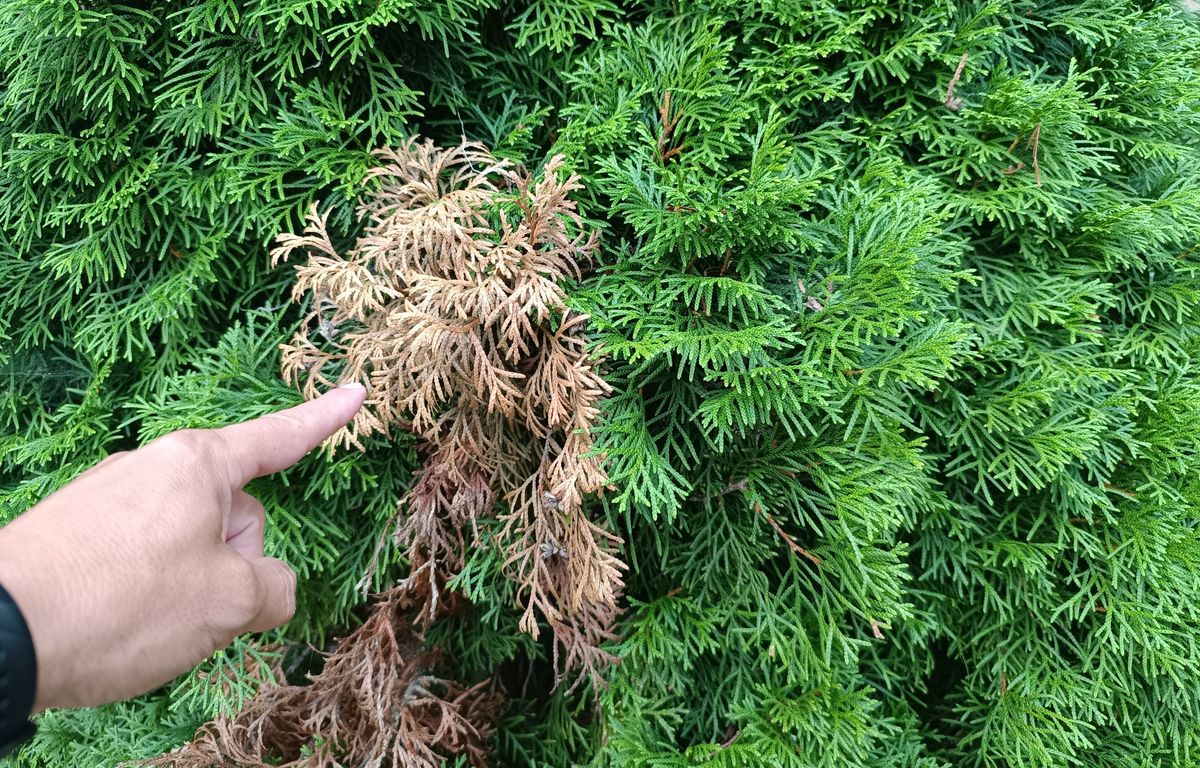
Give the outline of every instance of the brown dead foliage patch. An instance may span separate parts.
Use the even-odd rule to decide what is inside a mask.
[[[569,195],[582,188],[577,176],[562,173],[562,158],[552,158],[538,175],[494,157],[480,145],[468,143],[447,150],[414,139],[400,148],[382,150],[358,210],[366,229],[353,247],[340,253],[315,205],[303,235],[282,234],[273,255],[276,262],[299,257],[294,297],[313,301],[305,330],[283,349],[283,375],[311,398],[332,386],[358,381],[368,386],[367,405],[335,441],[357,447],[364,436],[408,430],[418,435],[424,462],[397,513],[394,541],[405,549],[412,571],[404,584],[422,603],[421,622],[440,616],[447,581],[462,570],[469,546],[500,546],[506,570],[519,586],[522,630],[537,638],[542,624],[552,629],[559,679],[595,679],[611,657],[601,649],[618,614],[624,565],[615,554],[621,540],[585,515],[584,498],[602,491],[608,482],[591,435],[601,400],[609,390],[588,347],[586,316],[570,309],[563,284],[580,277],[580,263],[592,257],[597,243]],[[496,517],[495,535],[483,542],[479,522]]]
[[[340,642],[308,685],[264,685],[250,703],[235,716],[218,718],[202,727],[192,742],[144,764],[158,768],[210,768],[214,766],[309,768],[438,768],[445,758],[466,754],[472,766],[485,766],[502,699],[486,681],[467,687],[439,676],[440,654],[424,648],[422,636],[412,620],[413,602],[403,590],[393,590],[378,601],[364,624]]]

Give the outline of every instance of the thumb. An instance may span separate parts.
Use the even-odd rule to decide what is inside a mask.
[[[292,568],[282,561],[275,558],[261,557],[250,561],[258,585],[259,605],[257,614],[245,628],[246,631],[255,632],[266,631],[286,624],[293,617],[295,610],[296,576]]]

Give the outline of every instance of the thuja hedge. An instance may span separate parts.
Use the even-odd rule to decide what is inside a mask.
[[[293,291],[302,257],[274,267],[270,253],[281,233],[301,233],[314,203],[334,254],[354,254],[370,234],[385,155],[476,142],[466,169],[495,187],[473,215],[490,261],[433,269],[446,252],[424,252],[402,268],[363,262],[403,304],[426,279],[511,281],[504,259],[547,256],[528,224],[546,210],[561,223],[565,262],[517,268],[552,298],[523,325],[545,350],[561,342],[603,378],[598,413],[560,419],[581,460],[603,467],[582,503],[496,492],[461,522],[460,561],[424,586],[441,610],[407,597],[428,552],[402,535],[431,471],[458,472],[419,426],[376,431],[251,487],[269,511],[268,547],[300,573],[298,615],[281,631],[245,638],[158,692],[95,710],[48,712],[17,766],[104,766],[162,756],[159,765],[328,765],[353,758],[358,745],[301,729],[245,759],[229,728],[286,700],[295,707],[357,683],[340,672],[364,636],[403,640],[386,673],[445,681],[430,696],[463,697],[464,737],[428,739],[409,764],[680,766],[1193,766],[1200,763],[1200,339],[1200,17],[1193,2],[978,0],[974,2],[407,0],[218,0],[139,3],[3,0],[0,12],[0,521],[12,518],[95,461],[177,428],[219,426],[299,402],[304,381],[280,354],[305,337],[328,355],[370,320],[361,312],[335,330],[316,289]],[[609,556],[617,615],[586,637],[590,674],[565,674],[558,595],[530,614],[531,583],[513,569],[574,566],[581,552],[532,524],[567,510]],[[545,441],[550,400],[524,410],[523,433]],[[490,392],[465,378],[434,410]],[[388,702],[399,723],[415,689],[388,684]],[[510,380],[532,382],[534,365],[513,351]],[[461,320],[483,330],[497,318],[472,305]],[[334,365],[330,380],[371,372]],[[506,525],[528,502],[529,526]],[[425,370],[408,354],[400,378]],[[485,155],[510,169],[487,177]]]

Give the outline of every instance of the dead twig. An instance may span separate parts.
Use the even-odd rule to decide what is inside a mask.
[[[944,99],[944,105],[952,111],[957,111],[963,106],[963,99],[955,97],[955,89],[961,78],[965,68],[968,58],[968,54],[964,52],[950,81]]]
[[[784,541],[793,552],[807,559],[815,565],[820,565],[822,561],[820,557],[814,555],[798,544],[795,539],[784,531],[775,520],[772,515],[764,510],[759,502],[755,501],[754,506],[755,511],[764,515],[766,519],[778,536],[784,540]]]
[[[664,164],[671,158],[680,154],[685,147],[682,143],[675,146],[670,146],[672,141],[674,132],[679,122],[684,115],[682,110],[678,111],[672,118],[671,113],[671,94],[669,90],[664,92],[663,100],[658,109],[661,124],[661,128],[657,143],[658,152],[660,159],[660,163]]]

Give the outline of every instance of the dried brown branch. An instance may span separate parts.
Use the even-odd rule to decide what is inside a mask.
[[[869,624],[874,638],[882,640],[884,636],[878,622],[873,618],[869,618]]]
[[[955,97],[955,90],[963,74],[968,58],[968,54],[964,52],[949,83],[944,99],[945,106],[953,111],[958,111],[963,106],[963,99]]]
[[[815,565],[820,565],[822,561],[820,557],[814,555],[798,544],[794,538],[783,530],[781,526],[777,523],[772,515],[764,510],[759,502],[754,502],[754,510],[763,514],[770,525],[775,532],[788,546],[793,552],[807,559]]]
[[[1030,141],[1032,148],[1032,162],[1036,184],[1039,188],[1042,186],[1039,162],[1039,153],[1040,123],[1038,123],[1033,130]]]
[[[396,517],[395,541],[406,550],[412,571],[403,584],[421,604],[420,621],[433,621],[442,610],[446,582],[463,568],[469,543],[478,543],[480,519],[499,517],[498,540],[523,601],[522,628],[536,638],[543,623],[553,630],[560,676],[597,673],[611,659],[599,649],[617,617],[624,565],[615,555],[621,540],[586,517],[583,501],[608,486],[590,431],[609,388],[597,371],[598,361],[588,348],[585,316],[570,309],[561,281],[580,277],[579,262],[591,258],[596,245],[569,196],[581,188],[577,176],[561,174],[562,158],[551,158],[540,177],[495,158],[475,143],[444,150],[414,139],[402,147],[378,151],[382,164],[370,175],[374,186],[358,206],[367,229],[354,247],[343,256],[333,247],[325,219],[313,208],[303,235],[281,235],[273,255],[277,262],[303,252],[293,296],[314,298],[306,329],[284,348],[283,374],[310,398],[336,384],[361,380],[369,390],[366,406],[335,439],[342,445],[361,446],[362,437],[407,428],[418,434],[424,462]],[[668,138],[680,116],[669,119],[669,94],[664,100],[664,129]]]
[[[465,755],[472,766],[485,767],[501,701],[487,681],[468,687],[438,676],[440,654],[425,648],[412,620],[412,598],[402,589],[383,595],[364,624],[343,640],[307,686],[266,684],[237,716],[219,718],[201,727],[193,741],[146,764],[155,768],[209,768],[213,766],[325,768],[348,765],[364,768],[438,768],[448,758]]]
[[[1042,183],[1039,158],[1040,146],[1040,134],[1041,124],[1037,123],[1025,145],[1032,153],[1032,165],[1036,186],[1041,187]],[[1025,161],[1019,161],[1014,165],[1010,165],[1001,172],[1005,175],[1011,175],[1025,169]],[[1008,148],[1007,153],[1011,154],[1023,137],[1023,134],[1018,134]]]
[[[665,164],[669,159],[678,155],[683,151],[684,147],[682,143],[671,147],[674,132],[684,113],[680,109],[672,117],[671,110],[671,94],[669,90],[664,92],[663,100],[658,110],[661,125],[657,145],[658,153],[661,163]]]

